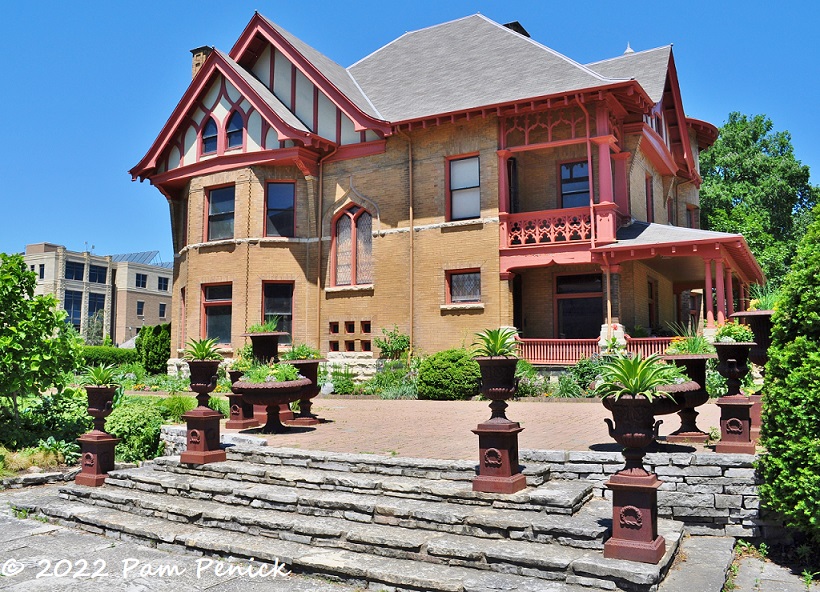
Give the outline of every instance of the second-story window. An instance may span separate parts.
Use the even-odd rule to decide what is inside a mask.
[[[137,288],[147,288],[147,274],[136,273],[136,279],[135,284]]]
[[[218,128],[213,118],[209,117],[202,131],[202,147],[201,154],[207,154],[216,153],[217,149]]]
[[[294,183],[271,182],[266,184],[266,217],[265,236],[277,236],[290,237],[294,236],[294,203],[295,187]]]
[[[80,262],[70,261],[65,261],[65,279],[71,280],[75,280],[84,281],[84,263]]]
[[[158,276],[157,281],[157,291],[168,291],[169,285],[169,278],[160,276]]]
[[[89,282],[103,284],[105,284],[107,280],[107,268],[103,266],[94,265],[90,265],[89,272]]]
[[[339,286],[372,284],[373,280],[372,237],[372,217],[367,211],[357,205],[352,205],[342,212],[334,225],[335,286]]]
[[[242,147],[243,143],[243,119],[241,115],[238,111],[234,111],[230,118],[226,129],[227,141],[227,147],[230,148]]]
[[[480,183],[479,156],[449,160],[449,186],[450,220],[462,220],[480,217]]]
[[[212,189],[208,192],[208,211],[207,240],[216,240],[233,238],[234,234],[234,206],[235,186],[229,186],[220,188]]]
[[[565,163],[561,165],[561,208],[568,208],[588,206],[590,197],[589,184],[590,180],[588,163],[584,160],[579,162]]]

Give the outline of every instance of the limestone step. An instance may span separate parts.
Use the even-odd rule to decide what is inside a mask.
[[[531,567],[539,558],[538,554],[527,555],[520,542],[493,540],[484,546],[464,547],[460,539],[445,535],[426,552],[444,562],[438,563],[382,556],[369,553],[272,538],[256,532],[239,532],[208,528],[182,521],[135,515],[119,507],[101,507],[56,496],[47,489],[5,496],[12,506],[67,523],[74,523],[88,531],[128,540],[136,540],[167,550],[177,548],[192,552],[246,559],[252,558],[271,563],[278,560],[294,571],[321,575],[372,590],[389,589],[464,592],[485,592],[502,590],[582,592],[590,587],[638,591],[655,589],[670,565],[680,540],[680,523],[660,521],[659,526],[667,541],[667,553],[659,566],[604,559],[598,551],[581,552],[568,561],[564,572],[551,572],[552,579],[536,576]],[[464,556],[472,554],[474,567],[466,567],[455,558],[454,552]],[[508,574],[492,571],[493,564]],[[364,549],[379,544],[379,539],[374,543],[367,543]]]
[[[574,514],[592,495],[593,485],[583,480],[542,482],[515,494],[505,495],[472,491],[472,481],[389,475],[282,465],[259,464],[247,461],[231,461],[201,465],[189,465],[180,462],[179,457],[161,457],[154,460],[154,470],[207,478],[254,482],[284,486],[370,494],[425,500],[509,508],[544,510],[555,513]],[[111,476],[118,478],[127,473],[114,472]],[[348,468],[335,464],[336,468]]]
[[[231,446],[226,449],[228,460],[232,460],[261,465],[281,465],[341,472],[376,474],[440,480],[472,481],[476,474],[477,466],[476,461],[415,458],[305,450],[289,448]],[[548,465],[534,462],[520,464],[521,471],[527,478],[528,485],[537,486],[549,479],[550,469]]]
[[[506,538],[515,540],[556,541],[565,545],[583,548],[601,548],[609,530],[608,509],[602,514],[594,503],[573,514],[547,512],[547,507],[539,506],[540,510],[489,507],[330,490],[309,489],[229,479],[220,479],[169,472],[152,465],[139,468],[111,472],[106,482],[108,486],[128,492],[147,492],[200,500],[213,500],[225,506],[249,507],[315,516],[333,517],[356,523],[388,524],[396,526],[489,538]],[[81,489],[92,500],[106,488],[97,490]],[[550,495],[557,483],[547,483],[540,487],[546,488],[545,497]],[[65,489],[75,492],[77,487]]]
[[[341,518],[315,516],[246,507],[231,507],[218,502],[107,488],[98,490],[77,486],[60,488],[61,497],[96,506],[114,508],[125,512],[241,532],[247,532],[317,546],[335,547],[393,557],[440,563],[491,565],[490,570],[510,570],[509,562],[527,568],[540,577],[551,577],[554,571],[565,571],[569,563],[583,556],[586,550],[563,545],[567,542],[578,543],[575,539],[553,525],[534,523],[531,539],[512,540],[503,538],[483,538],[389,525],[352,523]],[[608,511],[608,505],[604,503],[595,508],[599,513]]]

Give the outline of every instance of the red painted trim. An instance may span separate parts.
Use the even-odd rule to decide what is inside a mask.
[[[233,326],[233,311],[232,306],[233,300],[233,296],[228,300],[220,300],[206,301],[206,288],[216,286],[221,286],[228,285],[232,287],[233,282],[215,282],[209,283],[200,284],[200,338],[203,339],[207,336],[206,316],[205,314],[206,308],[214,306],[231,306],[231,323]]]
[[[294,237],[298,235],[297,230],[297,210],[296,187],[296,180],[274,179],[269,179],[264,182],[265,189],[263,213],[262,228],[262,236],[267,237],[267,214],[268,210],[267,197],[267,189],[269,184],[291,184],[293,187],[293,234],[288,236]],[[270,235],[273,236],[283,236],[281,235]]]
[[[210,83],[214,75],[218,72],[235,86],[239,92],[274,129],[279,137],[308,145],[315,145],[322,149],[331,149],[333,144],[313,133],[297,130],[286,123],[275,112],[237,72],[216,52],[212,52],[206,60],[197,76],[193,80],[152,146],[140,162],[129,171],[133,180],[154,177],[157,166],[157,160],[169,144],[174,142],[174,137],[180,132],[180,128],[187,119],[187,113],[195,106],[197,99]]]
[[[705,121],[693,118],[687,117],[686,122],[687,126],[691,127],[696,133],[699,150],[704,150],[714,144],[718,137],[719,131],[717,127]]]
[[[257,35],[260,35],[280,51],[317,87],[340,109],[353,121],[356,130],[373,129],[385,135],[392,134],[391,127],[386,121],[374,118],[366,114],[360,109],[334,85],[263,17],[256,12],[229,53],[230,57],[240,64],[244,61],[247,51]]]
[[[653,165],[661,175],[676,175],[678,170],[678,166],[664,141],[648,124],[641,122],[624,125],[624,133],[631,134],[637,133],[642,135],[645,140],[641,143],[641,147]]]
[[[184,166],[152,177],[150,182],[164,189],[181,187],[192,177],[215,173],[242,167],[256,165],[297,165],[302,172],[307,171],[314,176],[318,176],[318,153],[299,147],[287,148],[226,155],[218,159],[210,159],[193,164]]]
[[[323,162],[328,163],[382,154],[386,151],[386,140],[376,140],[376,141],[340,146],[338,150]]]
[[[481,268],[465,268],[461,269],[453,269],[445,270],[445,300],[446,304],[460,304],[479,303],[483,301],[483,290],[480,291],[479,297],[477,300],[463,301],[456,303],[453,302],[452,297],[452,292],[451,279],[453,275],[456,275],[470,273],[478,273],[481,277]]]
[[[445,157],[445,189],[446,193],[445,202],[445,221],[453,221],[452,216],[452,191],[450,177],[451,164],[453,161],[464,160],[471,158],[479,158],[479,219],[481,210],[481,164],[479,152],[471,152],[462,154]],[[465,220],[470,220],[475,218],[462,218],[458,221]]]

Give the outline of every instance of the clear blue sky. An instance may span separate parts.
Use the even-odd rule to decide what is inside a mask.
[[[673,43],[686,114],[721,126],[730,111],[768,114],[777,129],[791,131],[797,157],[812,168],[812,182],[820,184],[820,119],[815,112],[820,89],[820,46],[817,41],[820,10],[815,2],[722,1],[656,2],[642,5],[644,9],[628,12],[623,8],[639,6],[610,0],[587,2],[574,9],[571,3],[544,0],[505,2],[447,0],[314,2],[168,1],[28,1],[6,2],[0,22],[0,53],[3,63],[0,91],[6,106],[0,150],[0,201],[3,211],[0,233],[0,252],[22,251],[28,242],[58,242],[74,250],[84,250],[86,242],[102,254],[158,249],[166,262],[173,257],[166,200],[148,183],[131,182],[127,171],[144,155],[190,82],[190,49],[207,44],[228,51],[256,10],[346,67],[403,33],[479,12],[498,22],[520,21],[536,40],[584,64],[622,54],[627,42],[637,51]]]

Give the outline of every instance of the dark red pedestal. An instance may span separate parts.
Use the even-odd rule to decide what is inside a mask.
[[[219,424],[223,414],[206,407],[200,406],[182,416],[187,422],[187,450],[181,454],[180,462],[191,464],[202,464],[226,461],[226,452],[220,448],[219,435]]]
[[[121,440],[104,432],[95,430],[81,436],[78,440],[81,447],[81,472],[75,478],[75,484],[95,487],[103,485],[109,471],[113,470],[115,465],[115,446]]]
[[[721,440],[717,443],[715,451],[719,453],[734,453],[755,454],[755,444],[751,439],[751,410],[753,403],[749,398],[741,395],[734,395],[718,398],[717,403],[721,410],[720,426],[721,430]]]
[[[280,404],[279,411],[279,419],[282,421],[290,421],[294,419],[295,415],[291,409],[289,403]]]
[[[496,493],[511,494],[526,488],[526,478],[519,470],[518,447],[518,434],[523,430],[518,423],[507,420],[499,421],[494,418],[477,426],[473,432],[479,436],[479,475],[473,479],[473,491]]]
[[[254,406],[244,402],[241,395],[237,394],[228,395],[230,414],[229,418],[225,425],[226,429],[243,429],[260,426],[260,423],[254,418]]]
[[[756,443],[760,439],[760,435],[762,420],[762,395],[758,394],[750,395],[749,398],[752,402],[752,406],[750,409],[751,428],[750,433],[751,440]]]
[[[612,537],[604,544],[604,557],[656,564],[663,558],[666,548],[664,538],[657,533],[657,491],[661,484],[656,475],[647,472],[642,469],[634,475],[626,474],[622,471],[613,475],[605,484],[613,493],[613,516]]]

